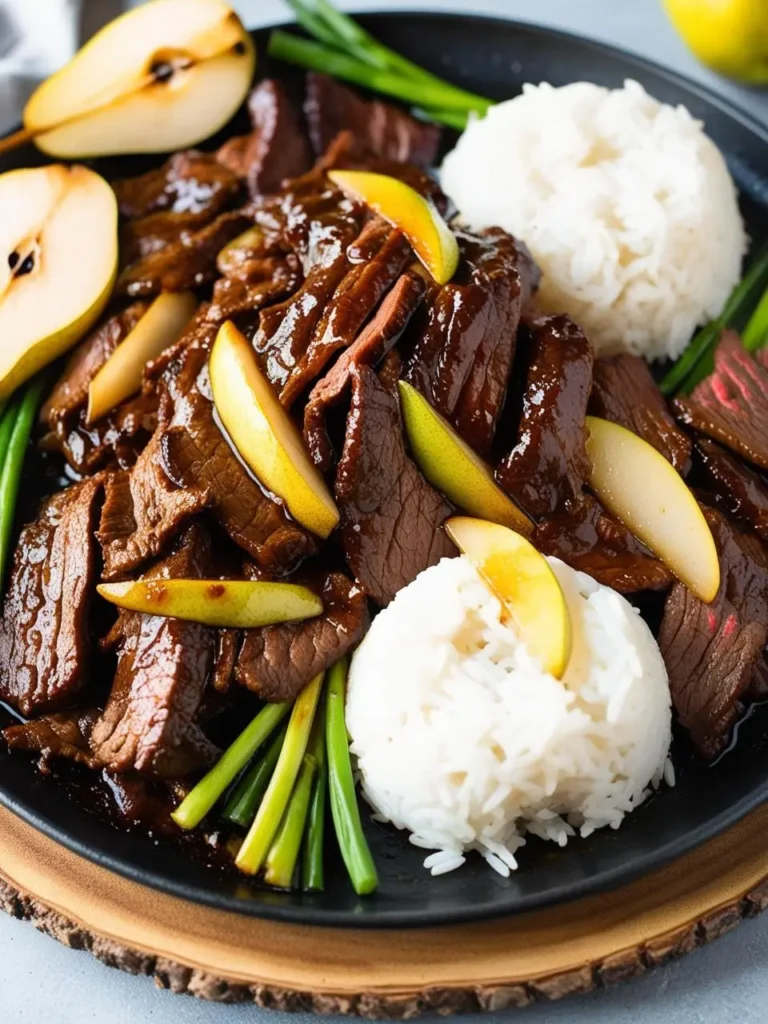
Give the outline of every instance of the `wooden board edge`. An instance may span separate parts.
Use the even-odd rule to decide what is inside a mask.
[[[386,994],[370,992],[351,995],[294,990],[257,982],[246,984],[213,975],[153,954],[138,951],[90,931],[36,899],[0,879],[0,909],[16,919],[24,920],[69,948],[88,952],[104,964],[134,975],[151,976],[159,988],[209,1001],[227,1003],[247,1003],[283,1012],[353,1015],[368,1019],[404,1020],[427,1014],[446,1016],[464,1013],[500,1012],[609,987],[638,977],[650,970],[669,963],[727,933],[743,920],[755,916],[768,907],[768,878],[739,898],[716,908],[691,923],[632,948],[620,950],[599,961],[518,984],[439,988]]]

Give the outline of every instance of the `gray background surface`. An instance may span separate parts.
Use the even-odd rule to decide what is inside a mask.
[[[204,1004],[156,990],[148,979],[128,977],[98,964],[86,954],[66,950],[28,925],[0,916],[0,1023],[97,1024],[239,1024],[244,1021],[281,1024],[281,1016],[251,1007],[230,1007]],[[542,1004],[509,1016],[520,1024],[649,1024],[720,1024],[727,1021],[749,1024],[768,1021],[768,913],[682,961],[630,985],[551,1006]],[[746,90],[717,78],[696,65],[667,22],[656,0],[403,0],[394,3],[387,0],[341,1],[346,9],[452,9],[505,16],[538,22],[590,36],[636,51],[712,86],[768,123],[768,94]],[[287,18],[282,0],[236,0],[235,5],[249,25],[266,24]],[[294,1017],[295,1024],[310,1024]]]

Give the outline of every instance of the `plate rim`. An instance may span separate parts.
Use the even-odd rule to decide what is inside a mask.
[[[502,898],[446,910],[437,909],[414,912],[377,908],[375,915],[354,915],[352,911],[273,903],[256,899],[247,901],[177,881],[152,868],[136,866],[117,853],[103,853],[49,819],[41,810],[6,792],[0,778],[0,804],[36,829],[79,856],[129,880],[180,899],[232,913],[298,925],[354,929],[414,929],[487,921],[541,910],[616,889],[661,868],[728,829],[768,799],[768,778],[721,814],[660,847],[633,860],[571,884],[552,887],[543,892],[518,895],[512,905]],[[516,27],[539,36],[587,48],[656,75],[714,107],[726,117],[739,123],[768,149],[768,127],[753,114],[711,88],[668,67],[622,47],[575,33],[530,21],[490,15],[428,9],[400,8],[349,13],[353,17],[374,26],[395,19],[416,19],[503,26],[505,31]],[[297,28],[296,21],[275,21],[248,31],[259,40],[274,29]],[[113,833],[119,839],[122,833],[114,828]]]

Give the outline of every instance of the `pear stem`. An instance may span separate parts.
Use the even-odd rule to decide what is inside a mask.
[[[21,129],[1,139],[0,140],[0,154],[13,150],[33,140],[38,133],[30,129]]]

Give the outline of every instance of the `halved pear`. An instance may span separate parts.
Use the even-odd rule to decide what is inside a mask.
[[[507,610],[529,652],[540,660],[546,672],[558,679],[564,675],[570,658],[572,646],[572,630],[571,617],[566,598],[555,574],[544,556],[519,534],[500,525],[466,517],[456,517],[446,521],[445,528],[452,540],[469,559]]]
[[[59,157],[70,158],[125,153],[165,152],[189,147],[209,137],[225,124],[241,104],[252,80],[256,56],[250,37],[235,12],[220,0],[154,0],[120,16],[95,35],[67,65],[40,85],[26,105],[23,116],[24,128],[44,152]]]
[[[656,449],[631,431],[610,421],[591,416],[586,418],[588,435],[586,448],[591,467],[588,483],[604,507],[618,519],[662,561],[698,598],[707,603],[715,599],[720,583],[720,564],[714,538],[696,499],[677,471]]]
[[[231,628],[253,628],[316,617],[322,613],[323,603],[314,592],[303,586],[294,584],[256,581],[226,580],[172,579],[135,581],[98,585],[97,590],[104,599],[124,609],[154,615],[178,618],[216,627]]]
[[[117,227],[118,211],[114,193],[105,180],[87,167],[55,165],[0,174],[0,398],[4,397],[78,341],[99,316],[110,295],[117,271],[118,249]]]
[[[264,487],[282,499],[293,517],[310,531],[326,539],[339,522],[339,512],[323,479],[311,461],[299,432],[258,365],[253,349],[230,320],[220,328],[211,353],[209,367],[214,404],[222,423],[237,451]]]
[[[404,422],[412,454],[423,475],[454,504],[473,516],[509,527],[525,535],[530,535],[534,526],[531,520],[495,483],[492,470],[471,448],[416,388],[401,379],[398,383]]]
[[[438,284],[445,284],[452,278],[458,266],[459,250],[456,238],[432,202],[401,181],[388,175],[362,171],[332,170],[327,175],[345,194],[363,203],[405,234],[417,256]]]
[[[180,337],[197,307],[197,297],[191,292],[161,293],[153,302],[131,332],[115,350],[93,379],[89,387],[87,415],[87,424],[93,423],[140,389],[146,363],[157,357]]]

